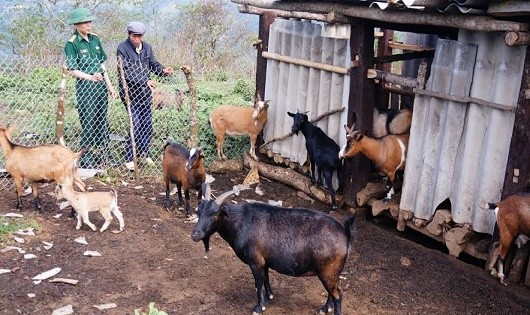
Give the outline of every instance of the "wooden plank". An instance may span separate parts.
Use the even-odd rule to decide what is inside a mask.
[[[435,48],[430,48],[418,45],[406,44],[398,42],[392,41],[391,40],[388,44],[389,47],[393,49],[399,49],[407,51],[413,51],[417,52],[424,51],[433,51],[434,49]]]
[[[515,118],[512,136],[510,146],[502,195],[502,199],[515,193],[524,191],[526,183],[530,181],[530,146],[528,142],[530,138],[530,109],[530,100],[525,97],[524,91],[530,87],[530,47],[526,48],[526,57],[517,107],[515,111]],[[520,175],[516,176],[515,169],[517,169]]]
[[[393,30],[383,30],[383,36],[377,38],[378,45],[377,56],[380,57],[390,55],[392,54],[392,50],[389,45],[393,38],[394,32]],[[388,108],[389,102],[389,94],[384,88],[384,83],[381,82],[375,86],[375,105],[379,108],[384,109]],[[375,67],[376,69],[387,72],[391,72],[391,63],[382,63],[380,64],[376,64]]]
[[[359,61],[358,67],[351,69],[348,116],[347,122],[350,127],[355,122],[355,128],[363,133],[367,133],[371,132],[373,123],[374,91],[375,84],[372,80],[368,80],[365,75],[367,69],[373,66],[374,47],[373,26],[370,21],[362,20],[357,20],[351,25],[350,46],[352,59]],[[344,200],[347,205],[356,206],[356,194],[365,187],[368,182],[370,173],[370,160],[361,154],[344,161]]]
[[[415,59],[426,58],[433,58],[434,56],[434,50],[430,51],[409,52],[400,54],[394,54],[389,56],[377,57],[374,59],[374,63],[378,64],[379,63],[388,63],[398,61]]]

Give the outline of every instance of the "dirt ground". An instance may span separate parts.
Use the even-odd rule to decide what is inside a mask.
[[[119,205],[124,215],[126,228],[123,233],[112,233],[119,226],[115,219],[106,233],[92,232],[85,224],[79,231],[75,230],[75,220],[68,218],[69,208],[60,211],[50,193],[54,189],[51,185],[44,188],[45,213],[39,214],[33,210],[33,205],[26,198],[22,215],[35,218],[42,225],[33,237],[24,237],[26,243],[10,243],[36,255],[37,259],[26,259],[15,250],[0,253],[0,269],[12,269],[10,273],[0,274],[0,314],[51,314],[54,310],[71,304],[75,314],[133,314],[135,309],[146,311],[149,303],[154,301],[159,309],[171,314],[250,314],[257,300],[250,269],[239,260],[225,241],[218,236],[212,237],[209,259],[204,259],[203,243],[193,243],[190,236],[194,224],[186,222],[182,208],[169,213],[161,206],[163,186],[160,182],[140,182],[128,181],[128,185],[115,187],[119,193]],[[357,238],[343,274],[341,285],[343,292],[343,314],[528,314],[530,307],[530,289],[516,284],[505,287],[481,268],[464,262],[406,239],[393,229],[383,228],[369,221],[359,220]],[[326,293],[316,277],[293,278],[271,272],[271,282],[275,295],[264,314],[316,314],[325,301]],[[282,200],[284,206],[303,206],[328,211],[329,206],[299,198],[294,190],[281,184],[262,179],[260,184],[265,196],[259,196],[251,189],[232,199]],[[62,268],[57,277],[80,280],[77,285],[44,281],[35,285],[31,279],[36,275],[56,267]],[[244,175],[235,174],[225,175],[214,174],[215,180],[212,185],[215,194],[231,189],[232,185],[241,183]],[[0,215],[15,211],[15,194],[11,191],[2,191],[0,195]],[[99,213],[92,213],[91,218],[98,228],[104,223]],[[115,302],[117,307],[101,311],[93,306]],[[97,190],[106,188],[99,182],[92,179],[87,182]],[[88,250],[98,251],[102,257],[87,257],[82,254]],[[83,235],[89,245],[83,245],[73,241]],[[51,249],[44,249],[43,241],[54,243]],[[196,198],[192,197],[192,205],[196,207]]]

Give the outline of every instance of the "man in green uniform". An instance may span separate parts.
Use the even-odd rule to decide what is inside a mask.
[[[80,146],[87,149],[80,162],[80,168],[95,168],[103,162],[109,139],[109,130],[107,113],[108,107],[108,93],[115,99],[116,93],[111,83],[104,64],[107,58],[98,36],[92,32],[92,21],[96,19],[87,8],[78,8],[72,11],[68,23],[75,26],[75,32],[66,43],[64,48],[67,66],[70,73],[76,80],[76,88],[77,108],[82,129],[80,139]]]

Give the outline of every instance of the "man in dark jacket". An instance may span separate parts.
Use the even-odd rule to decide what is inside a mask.
[[[146,163],[150,164],[154,163],[149,156],[149,148],[153,132],[152,119],[152,90],[155,86],[156,82],[150,79],[151,72],[160,76],[167,76],[173,73],[172,67],[165,67],[157,61],[150,45],[142,40],[146,30],[145,25],[140,22],[131,22],[127,24],[128,39],[118,45],[117,52],[117,56],[122,62],[131,111],[136,149],[136,153],[138,157],[143,158]],[[129,135],[126,147],[126,161],[125,166],[129,169],[134,169],[132,146],[131,139]],[[124,85],[119,75],[119,92],[122,102],[127,106],[127,101],[125,95]]]

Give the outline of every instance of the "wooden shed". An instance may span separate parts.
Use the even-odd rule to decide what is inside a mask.
[[[451,254],[457,256],[464,251],[480,258],[486,257],[467,244],[474,234],[493,234],[495,215],[479,207],[482,201],[492,202],[524,190],[530,179],[530,64],[529,42],[530,3],[526,1],[447,0],[311,1],[230,0],[239,5],[239,12],[260,15],[256,86],[260,94],[271,100],[269,119],[264,132],[265,152],[277,162],[293,166],[306,163],[307,157],[302,137],[287,137],[291,122],[285,111],[306,111],[329,136],[342,146],[345,141],[344,123],[370,135],[372,127],[374,106],[385,107],[405,106],[407,95],[413,99],[413,117],[401,198],[396,201],[391,213],[398,221],[398,229],[403,230],[406,224],[446,243]],[[358,193],[367,187],[370,175],[370,161],[361,155],[345,162],[345,181],[344,203],[352,208],[359,204]],[[408,32],[401,39],[420,38],[419,42],[396,39],[395,32]],[[407,61],[400,71],[391,65],[397,61]],[[443,212],[439,211],[448,200],[451,207]],[[396,103],[396,94],[402,98]]]

